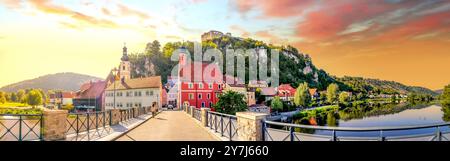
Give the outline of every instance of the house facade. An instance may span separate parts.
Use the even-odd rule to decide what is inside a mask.
[[[104,109],[104,94],[103,96],[106,86],[106,81],[89,81],[91,82],[84,83],[80,88],[80,90],[75,93],[75,97],[73,99],[73,104],[75,108],[76,111],[103,111]]]
[[[120,80],[114,82],[107,87],[105,91],[105,110],[114,109],[125,109],[137,107],[149,107],[156,106],[161,108],[162,102],[162,93],[161,76],[155,76],[153,77],[141,78],[127,79],[123,78]]]
[[[219,94],[221,94],[224,87],[223,82],[223,76],[221,71],[217,64],[211,64],[203,62],[192,62],[188,63],[189,61],[185,53],[180,53],[180,62],[178,74],[178,80],[177,84],[178,88],[178,103],[177,107],[186,106],[195,106],[196,108],[200,108],[204,107],[211,108],[213,104],[217,103]]]
[[[54,106],[58,108],[60,108],[65,105],[69,105],[73,104],[73,98],[75,97],[75,93],[71,92],[62,91],[58,91],[53,94],[50,94],[49,97],[49,103]]]

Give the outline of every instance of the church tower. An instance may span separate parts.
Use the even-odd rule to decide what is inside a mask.
[[[119,71],[120,79],[130,79],[131,77],[131,64],[129,60],[128,54],[127,53],[127,49],[126,45],[124,45],[123,50],[123,57],[122,55]]]

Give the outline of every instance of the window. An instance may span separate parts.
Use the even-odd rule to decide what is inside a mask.
[[[154,91],[150,91],[150,96],[153,96],[154,95]]]
[[[201,99],[202,99],[202,94],[198,94],[198,98]]]
[[[191,89],[193,88],[193,84],[192,83],[188,83],[188,88]]]
[[[212,106],[212,102],[209,102],[209,106],[211,109]]]
[[[208,84],[209,89],[213,89],[213,84],[211,83]]]
[[[194,94],[190,93],[189,94],[189,99],[194,99]]]
[[[221,84],[218,84],[218,89],[221,89]]]
[[[202,102],[201,107],[205,107],[205,102]]]
[[[203,83],[198,83],[198,85],[199,89],[203,89]]]
[[[211,99],[209,92],[207,95],[207,99]]]

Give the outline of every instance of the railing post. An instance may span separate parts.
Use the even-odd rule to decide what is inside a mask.
[[[336,131],[334,129],[332,132],[333,136],[332,137],[332,141],[337,141]]]
[[[208,116],[209,114],[208,113],[210,109],[208,108],[201,108],[201,121],[203,126],[207,127],[208,125],[208,119],[209,121]]]
[[[67,120],[68,112],[67,110],[44,110],[43,113],[43,127],[40,128],[43,128],[43,140],[47,141],[62,140],[66,139],[66,132],[67,134],[66,124]]]
[[[43,140],[43,126],[44,128],[43,120],[43,116],[41,113],[40,118],[40,133],[39,140]]]
[[[290,141],[294,141],[294,129],[291,125],[290,130]]]
[[[18,140],[21,141],[22,141],[22,115],[20,115],[19,118],[19,136]]]
[[[220,120],[221,132],[221,133],[222,138],[224,136],[223,133],[224,132],[223,125],[223,116],[220,116]]]
[[[442,141],[442,133],[439,126],[437,126],[437,131],[436,135],[437,141]]]
[[[236,113],[237,119],[237,125],[236,129],[238,130],[238,140],[243,141],[261,141],[264,139],[263,135],[264,125],[263,121],[265,120],[268,115],[268,114],[252,112],[238,112]]]
[[[384,138],[383,130],[380,130],[380,141],[385,141],[385,136]]]
[[[87,125],[87,132],[88,140],[90,140],[90,116],[88,112],[87,115],[87,122],[88,120]]]
[[[232,133],[232,124],[231,117],[228,117],[229,121],[229,128],[228,126],[229,130],[229,140],[232,141],[232,136],[233,138]]]
[[[267,129],[266,125],[267,126],[264,120],[261,120],[261,124],[263,125],[262,128],[262,141],[266,141],[265,139],[266,135],[265,137],[266,133],[266,127]]]

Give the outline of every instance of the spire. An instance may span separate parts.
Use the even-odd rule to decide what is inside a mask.
[[[124,43],[123,51],[123,55],[121,59],[123,61],[129,61],[129,59],[127,54],[127,50],[126,43]]]

